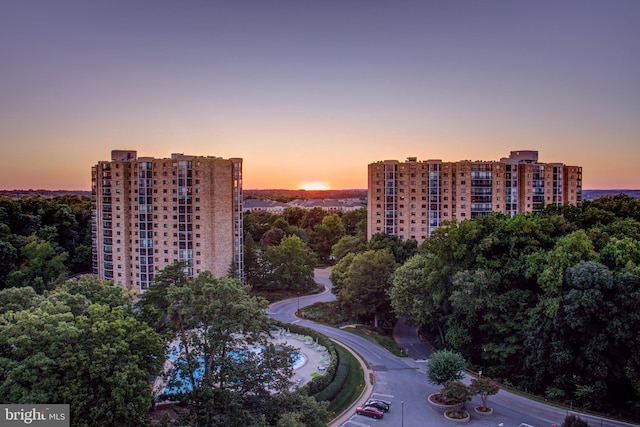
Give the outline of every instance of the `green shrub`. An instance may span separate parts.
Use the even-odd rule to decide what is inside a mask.
[[[300,388],[300,391],[312,396],[318,393],[328,387],[334,379],[338,364],[338,357],[336,353],[336,346],[329,338],[313,330],[294,324],[278,325],[287,329],[292,333],[310,337],[319,344],[325,347],[329,353],[331,361],[329,365],[326,368],[324,375],[317,376]]]
[[[331,402],[335,399],[342,389],[349,375],[349,363],[342,363],[342,357],[344,357],[345,350],[339,348],[337,351],[337,369],[333,380],[323,389],[316,393],[311,395],[314,398],[319,401],[325,400]]]

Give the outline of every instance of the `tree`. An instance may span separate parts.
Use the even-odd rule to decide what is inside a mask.
[[[620,271],[622,270],[630,272],[640,272],[640,241],[626,237],[622,238],[612,237],[600,252],[600,261],[605,265],[612,270]]]
[[[43,298],[30,287],[12,287],[0,291],[0,315],[12,311],[17,312],[30,309],[37,306]]]
[[[304,217],[302,221],[301,227],[308,230],[312,230],[317,225],[321,224],[324,217],[331,214],[329,212],[320,207],[315,207],[306,211]]]
[[[149,411],[152,401],[149,376],[159,374],[164,361],[162,339],[146,325],[136,320],[129,308],[122,307],[112,308],[98,304],[93,304],[88,307],[86,315],[78,317],[76,321],[78,332],[77,341],[63,363],[66,373],[60,392],[62,400],[69,403],[72,410],[71,416],[76,426],[144,426],[150,424]]]
[[[9,242],[5,241],[0,238],[0,288],[4,287],[3,284],[7,275],[15,269],[18,259],[18,252],[14,246]]]
[[[254,240],[250,236],[245,239],[244,246],[244,266],[245,282],[254,287],[260,287],[262,280],[262,272],[259,259],[258,251],[258,247]]]
[[[285,236],[286,236],[286,232],[282,229],[277,227],[273,227],[264,233],[261,241],[261,245],[265,250],[273,246],[276,246],[280,244]]]
[[[245,241],[249,236],[256,242],[262,241],[263,235],[272,228],[273,223],[278,219],[278,216],[267,212],[251,212],[249,213],[245,213],[243,217],[243,228],[245,235]]]
[[[173,397],[191,403],[182,420],[190,425],[204,426],[219,425],[253,425],[260,416],[262,409],[275,393],[283,393],[288,389],[293,359],[291,347],[280,344],[276,345],[268,341],[270,322],[265,312],[267,301],[249,294],[249,287],[235,278],[214,278],[210,272],[203,272],[187,283],[179,283],[168,287],[168,298],[171,302],[168,312],[175,313],[178,345],[172,350],[176,356],[168,383],[183,387],[183,392]],[[258,348],[259,352],[251,351]]]
[[[479,376],[481,377],[471,379],[471,390],[473,394],[480,395],[482,402],[482,408],[488,409],[487,403],[488,396],[497,394],[499,391],[499,386],[493,381],[489,378],[484,376]]]
[[[452,411],[448,411],[447,415],[452,418],[465,418],[469,416],[462,408],[465,402],[471,399],[474,393],[472,389],[465,384],[458,380],[450,380],[445,382],[444,386],[438,395],[446,401],[456,405]]]
[[[556,397],[563,397],[575,404],[601,411],[606,407],[623,409],[629,396],[637,395],[632,380],[625,368],[638,348],[633,327],[640,319],[640,315],[635,307],[640,303],[640,278],[630,273],[614,274],[604,265],[590,261],[580,263],[567,269],[562,286],[561,303],[554,319],[546,319],[544,314],[537,314],[532,317],[525,343],[526,363],[532,372],[534,381],[533,388],[547,390]]]
[[[350,253],[355,254],[362,252],[366,246],[366,238],[362,237],[356,236],[345,235],[338,240],[331,248],[331,254],[334,259],[338,261],[340,260]]]
[[[331,270],[329,278],[332,284],[331,290],[334,295],[338,296],[343,288],[345,287],[348,275],[348,272],[353,260],[357,255],[353,253],[349,253],[339,261]]]
[[[345,231],[344,226],[340,218],[336,213],[323,217],[321,224],[316,225],[310,235],[310,245],[321,260],[325,261],[328,260],[333,245],[337,243],[341,237],[345,236]]]
[[[166,267],[155,275],[154,283],[147,291],[140,295],[136,304],[138,318],[148,324],[157,332],[164,336],[171,332],[172,324],[174,313],[170,311],[171,302],[168,295],[169,289],[173,286],[181,286],[187,283],[188,278],[185,272],[186,262],[180,261],[172,264]]]
[[[152,400],[149,377],[158,373],[164,361],[162,340],[147,325],[136,320],[124,297],[112,307],[99,303],[93,303],[84,295],[71,293],[80,289],[79,287],[54,290],[43,297],[34,297],[25,310],[4,312],[0,318],[0,400],[7,403],[44,403],[57,402],[70,404],[74,426],[150,426],[148,413]],[[102,293],[95,285],[93,297],[110,295],[111,288]]]
[[[69,255],[64,262],[66,269],[73,273],[86,272],[90,270],[91,266],[91,199],[87,197],[69,196],[60,196],[49,198],[38,196],[30,196],[15,200],[4,198],[0,201],[0,222],[5,230],[0,232],[0,239],[9,242],[19,253],[24,245],[29,242],[24,240],[29,237],[48,242],[55,254],[61,254],[65,252]],[[18,266],[24,263],[24,257],[20,255],[21,259],[16,262]]]
[[[80,313],[90,303],[104,305],[111,308],[115,308],[124,305],[131,305],[133,295],[129,293],[121,287],[113,285],[113,283],[99,280],[96,276],[90,275],[83,275],[77,280],[69,280],[59,287],[53,292],[48,295],[51,297],[55,297],[60,294],[64,295],[66,294],[82,296],[83,306],[78,309],[77,313]]]
[[[328,402],[324,401],[317,402],[315,398],[299,393],[282,393],[273,396],[273,398],[264,409],[265,418],[268,425],[275,425],[278,427],[290,426],[295,427],[324,427],[327,425],[329,418],[327,410]]]
[[[594,249],[592,242],[584,230],[579,230],[559,239],[552,250],[548,252],[538,252],[538,254],[531,257],[530,264],[529,275],[533,271],[537,271],[538,282],[545,293],[545,297],[540,300],[539,308],[544,311],[547,316],[553,317],[559,308],[562,280],[565,270],[581,261],[595,260],[598,256]]]
[[[429,383],[436,385],[443,385],[449,381],[454,381],[461,380],[464,376],[463,371],[466,367],[467,363],[463,356],[459,353],[448,350],[440,350],[432,355],[429,360],[427,368],[427,378]]]
[[[64,362],[69,358],[70,343],[74,343],[79,332],[72,315],[62,304],[46,303],[28,310],[4,313],[0,318],[0,373],[0,401],[7,403],[34,403],[63,402],[60,389],[65,380]]]
[[[561,425],[561,427],[588,427],[589,425],[588,423],[577,416],[573,414],[568,414],[565,418],[564,422]]]
[[[389,292],[391,304],[396,315],[400,317],[405,316],[416,324],[431,327],[436,327],[442,343],[446,342],[444,337],[443,324],[445,315],[448,311],[449,303],[449,289],[448,282],[439,280],[438,276],[431,272],[437,272],[438,259],[432,254],[426,255],[418,254],[411,258],[404,264],[396,269],[391,279],[392,286]]]
[[[412,239],[404,241],[397,236],[384,233],[375,233],[368,243],[368,249],[373,250],[388,249],[393,255],[398,264],[402,264],[416,253],[417,249],[417,242]]]
[[[19,268],[10,273],[7,277],[7,284],[10,286],[32,286],[36,292],[41,293],[48,289],[53,289],[57,284],[61,284],[67,275],[67,270],[65,264],[69,254],[65,252],[58,254],[55,253],[50,243],[32,236],[28,239],[28,243],[21,249],[21,257],[25,260]]]
[[[366,207],[363,207],[352,211],[346,212],[342,215],[342,221],[344,225],[346,235],[361,237],[366,240],[367,226],[367,211]]]
[[[374,326],[378,327],[381,316],[387,319],[391,317],[391,306],[388,291],[391,284],[390,279],[397,265],[391,252],[386,250],[367,251],[354,257],[351,262],[344,281],[337,298],[345,315],[355,319],[373,320]]]
[[[268,289],[288,289],[294,291],[302,291],[311,289],[315,286],[314,277],[314,270],[316,263],[316,257],[314,253],[308,249],[304,242],[298,236],[289,236],[284,238],[279,245],[268,248],[262,255],[261,260],[263,271],[264,283],[264,287]]]
[[[288,207],[284,209],[282,215],[285,221],[292,226],[299,227],[303,227],[304,218],[306,214],[306,210],[300,207],[295,206],[293,207]]]

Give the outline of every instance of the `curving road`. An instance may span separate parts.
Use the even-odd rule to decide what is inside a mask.
[[[272,304],[266,312],[274,319],[288,323],[296,323],[319,332],[342,343],[356,352],[367,362],[374,378],[373,385],[369,387],[360,403],[369,396],[392,402],[391,409],[380,421],[355,414],[354,410],[349,411],[332,422],[331,426],[359,427],[370,426],[418,427],[425,426],[452,426],[453,422],[444,419],[442,410],[434,408],[426,402],[426,395],[439,391],[439,387],[428,384],[425,375],[426,362],[430,352],[418,338],[416,328],[408,323],[399,322],[394,331],[396,342],[406,351],[409,357],[402,358],[395,356],[380,346],[366,339],[338,328],[319,324],[296,317],[295,312],[299,309],[317,302],[325,302],[335,300],[335,296],[330,292],[331,286],[329,278],[330,268],[316,270],[315,281],[325,287],[323,294],[303,296]],[[537,427],[560,426],[567,414],[566,410],[539,403],[509,392],[501,390],[498,394],[489,398],[489,405],[495,410],[492,416],[476,415],[471,408],[481,403],[477,396],[465,406],[471,409],[471,421],[465,425],[477,427],[517,427],[522,423]],[[592,426],[609,427],[629,427],[638,425],[583,415],[579,415]]]

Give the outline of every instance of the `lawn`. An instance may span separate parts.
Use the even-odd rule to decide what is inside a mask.
[[[385,333],[382,329],[360,324],[349,319],[345,319],[339,311],[336,302],[316,303],[310,306],[304,307],[300,314],[303,318],[316,322],[338,327],[340,327],[345,330],[361,336],[382,346],[395,355],[401,357],[405,357],[406,353],[395,343],[392,336]]]

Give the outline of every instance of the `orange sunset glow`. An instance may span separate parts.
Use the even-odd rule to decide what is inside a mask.
[[[308,191],[319,190],[327,190],[330,188],[329,187],[326,183],[318,181],[309,181],[311,182],[306,182],[302,184],[301,184],[300,188]]]

